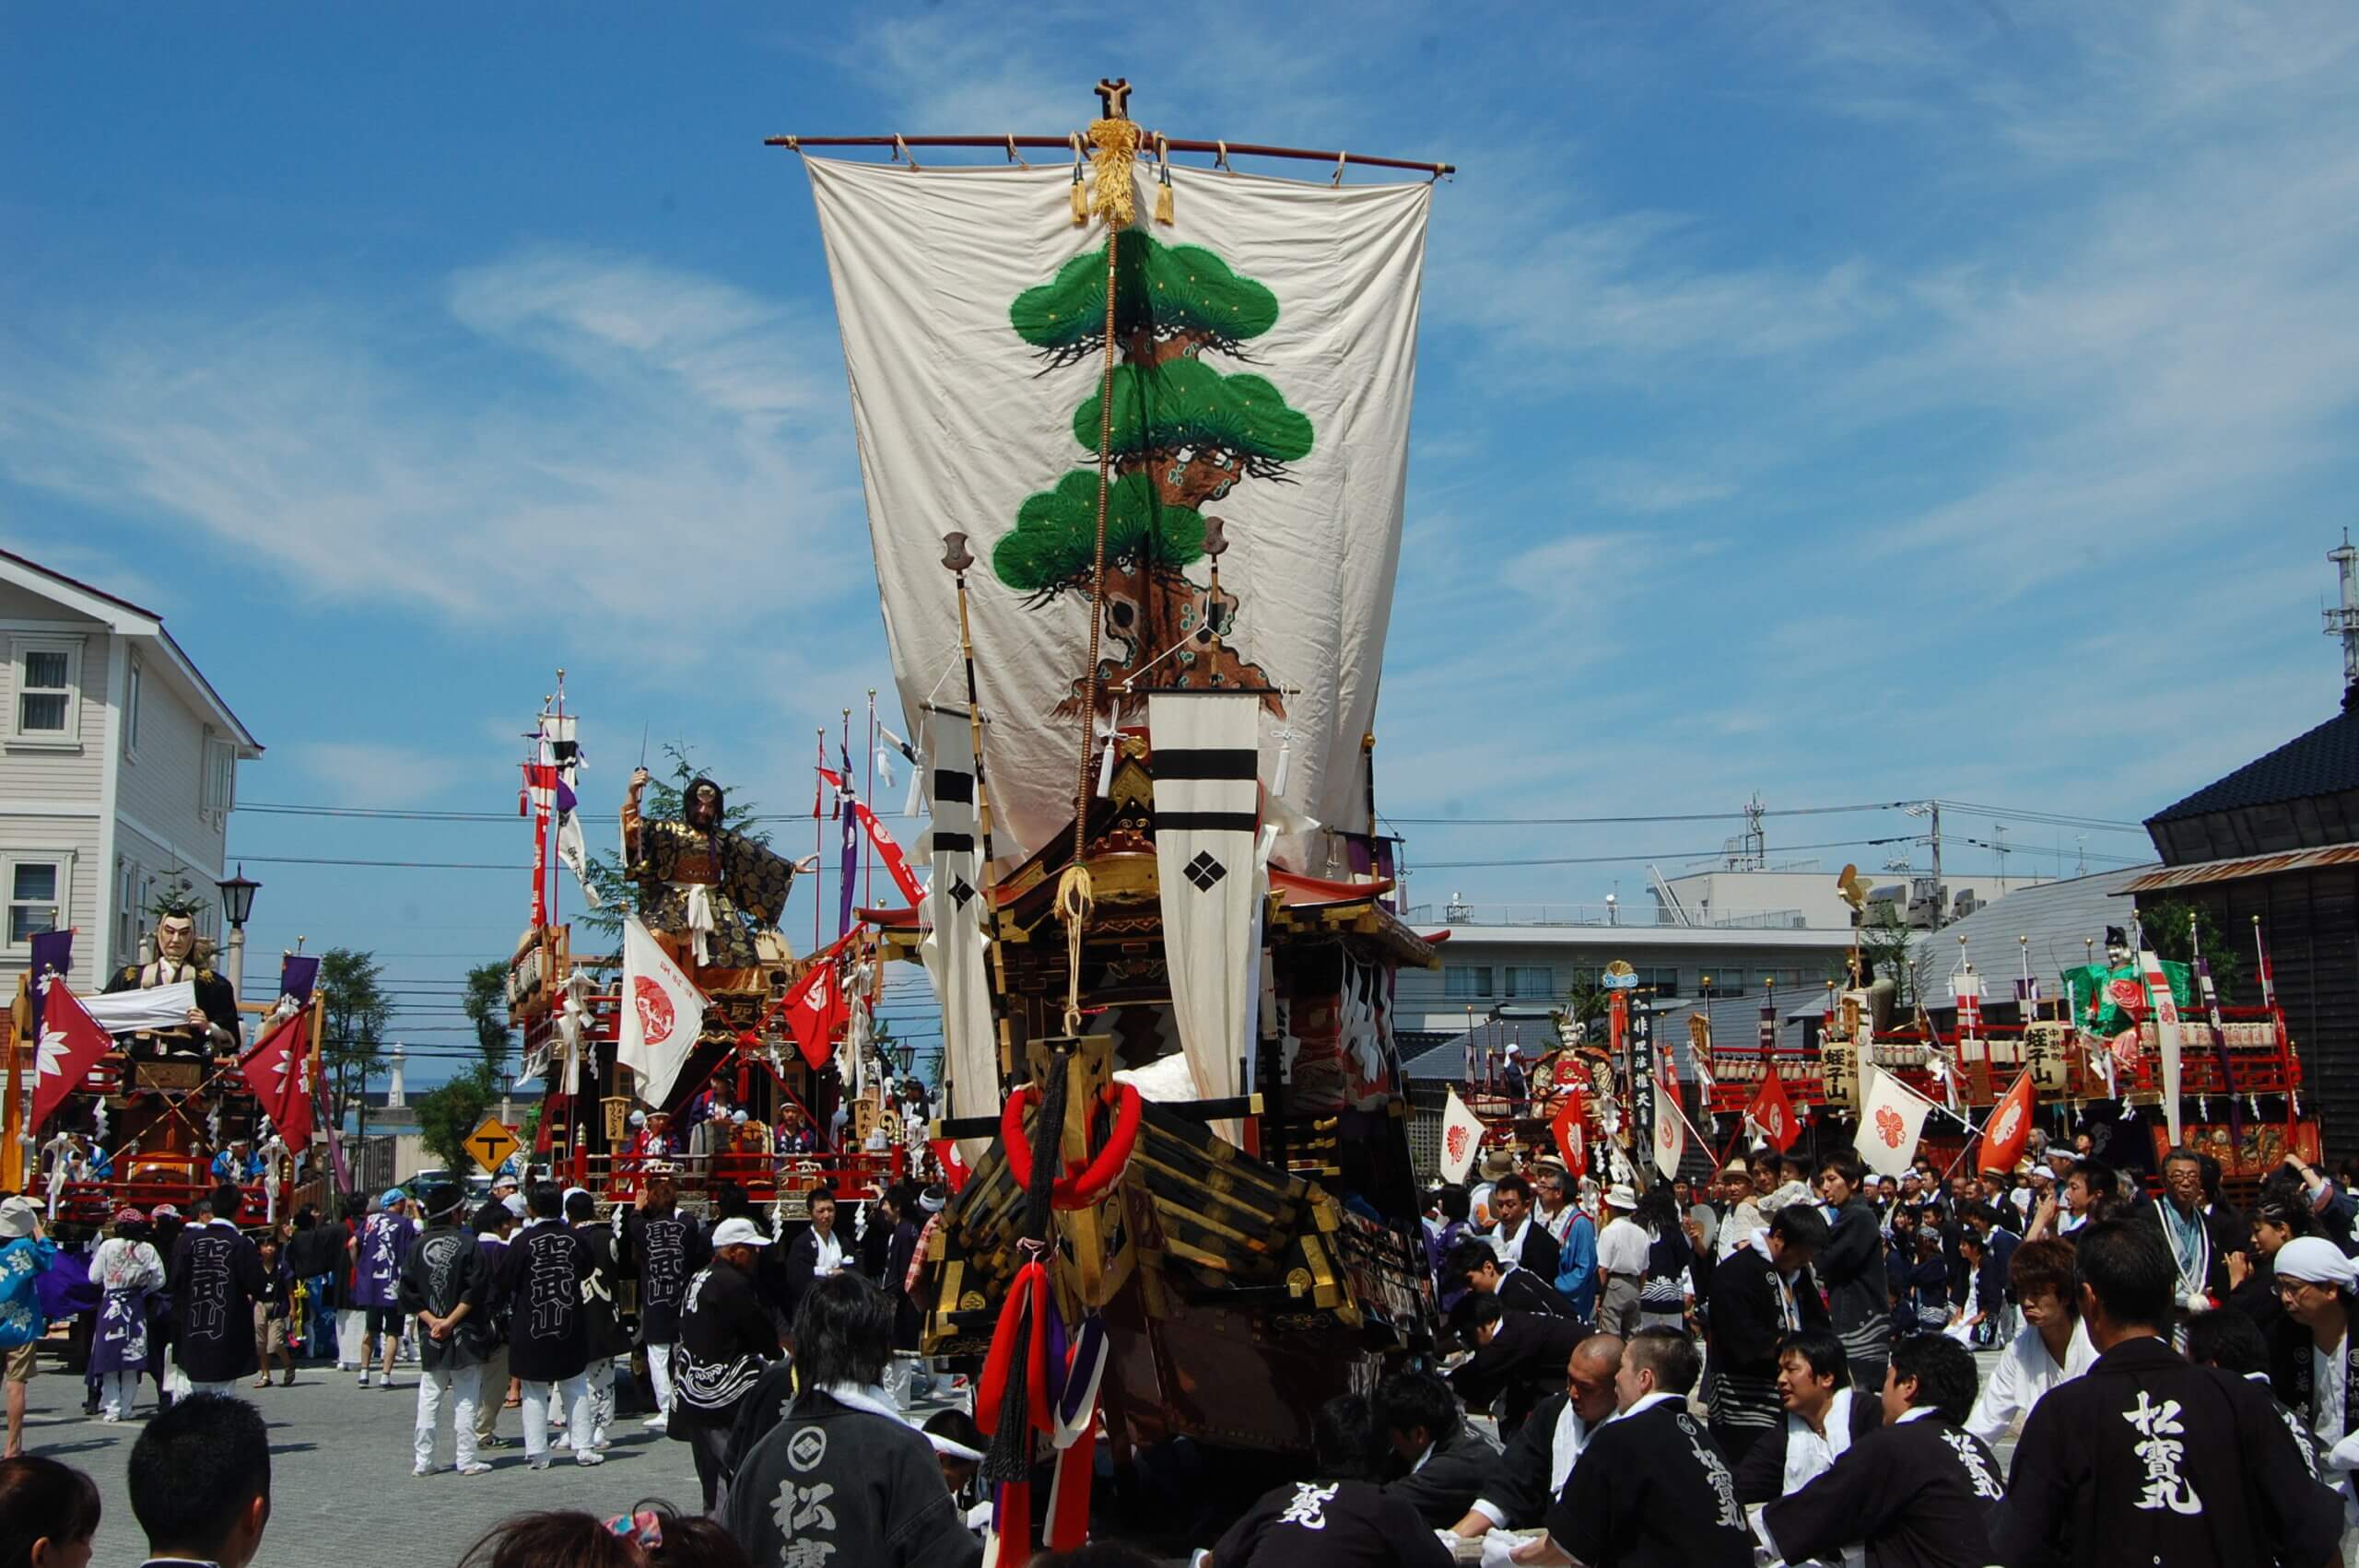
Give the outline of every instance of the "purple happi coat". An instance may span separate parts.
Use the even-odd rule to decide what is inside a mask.
[[[361,1307],[392,1307],[398,1305],[397,1281],[418,1229],[411,1219],[381,1211],[370,1215],[359,1232],[354,1276],[354,1304]]]

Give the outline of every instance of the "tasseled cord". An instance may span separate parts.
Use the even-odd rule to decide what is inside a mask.
[[[1084,930],[1094,910],[1094,890],[1089,869],[1077,859],[1062,872],[1055,895],[1055,907],[1067,933],[1068,992],[1064,1012],[1064,1033],[1069,1036],[1078,1035],[1080,1028],[1079,982]]]
[[[1026,1189],[1022,1238],[1046,1246],[1051,1220],[1052,1188],[1057,1173],[1072,1060],[1069,1052],[1058,1051],[1051,1056],[1049,1075],[1032,1128],[1031,1181]],[[1028,1357],[1019,1352],[1011,1358],[996,1425],[980,1470],[985,1482],[1017,1482],[1028,1480],[1033,1456],[1033,1438],[1029,1415]],[[1018,1310],[1015,1298],[1012,1295],[1003,1311]]]
[[[1159,134],[1156,139],[1156,153],[1159,174],[1159,181],[1152,219],[1157,224],[1168,226],[1175,222],[1174,197],[1170,176],[1167,138]]]

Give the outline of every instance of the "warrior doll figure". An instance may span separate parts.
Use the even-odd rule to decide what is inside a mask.
[[[194,983],[194,1004],[186,1011],[182,1027],[141,1031],[134,1036],[131,1049],[133,1056],[205,1057],[235,1049],[238,1037],[237,1000],[227,979],[200,960],[194,912],[186,906],[167,906],[160,911],[153,933],[154,959],[143,965],[125,966],[111,976],[103,989],[108,993],[153,989],[185,981]]]
[[[651,777],[643,766],[633,773],[621,813],[625,875],[639,886],[640,918],[665,950],[708,991],[757,989],[761,956],[755,944],[756,931],[777,927],[794,874],[816,870],[816,856],[792,862],[724,825],[724,793],[710,778],[698,776],[683,790],[681,821],[641,817],[640,796]]]

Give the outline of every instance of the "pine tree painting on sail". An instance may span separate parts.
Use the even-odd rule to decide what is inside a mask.
[[[1105,646],[1098,677],[1110,687],[1168,654],[1142,685],[1163,689],[1262,688],[1270,711],[1285,713],[1268,673],[1229,648],[1238,601],[1226,587],[1212,594],[1181,570],[1207,555],[1206,505],[1225,500],[1242,480],[1286,482],[1289,466],[1309,456],[1313,427],[1270,380],[1250,372],[1226,374],[1203,359],[1207,353],[1250,362],[1247,345],[1276,324],[1276,296],[1201,246],[1162,244],[1142,229],[1124,231],[1116,256],[1114,325],[1120,361],[1111,378],[1111,418],[1094,392],[1073,414],[1072,431],[1086,455],[1096,460],[1103,428],[1113,462],[1106,521]],[[991,555],[995,574],[1036,608],[1069,592],[1088,593],[1097,525],[1098,482],[1094,462],[1026,499]],[[1052,282],[1024,291],[1011,307],[1010,323],[1050,369],[1099,361],[1105,350],[1107,263],[1102,249],[1067,261]],[[1058,712],[1074,711],[1087,683],[1077,679]]]

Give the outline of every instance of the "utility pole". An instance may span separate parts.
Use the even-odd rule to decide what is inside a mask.
[[[1933,884],[1932,930],[1940,930],[1943,922],[1945,893],[1942,885],[1941,808],[1938,801],[1930,802],[1931,876]]]
[[[1997,860],[1999,891],[2002,896],[2005,893],[2007,877],[2006,867],[2009,851],[2006,842],[2007,825],[2001,823],[1993,823],[1996,837],[1995,853]]]

